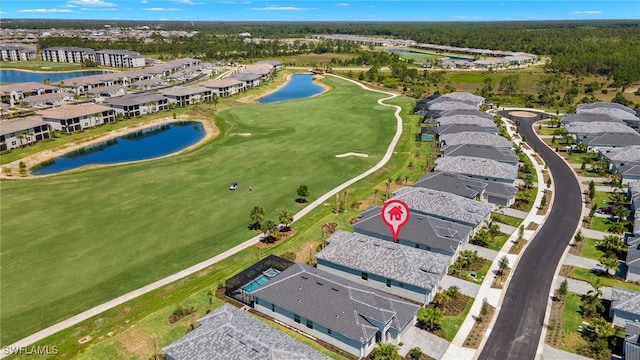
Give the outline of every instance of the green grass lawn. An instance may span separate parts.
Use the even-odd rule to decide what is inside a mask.
[[[609,196],[610,192],[598,191],[596,191],[595,194],[594,200],[593,200],[596,205],[597,203],[598,208],[601,207],[606,207],[611,204],[609,204]]]
[[[496,236],[494,240],[488,242],[488,248],[495,251],[499,251],[503,246],[506,242],[510,236],[510,234],[506,234],[502,233],[497,236]]]
[[[581,306],[582,302],[580,294],[569,292],[566,297],[565,307],[562,314],[562,328],[563,326],[562,334],[561,349],[569,352],[576,353],[579,346],[583,346],[587,344],[578,331],[578,327],[582,324]]]
[[[92,70],[100,70],[100,68],[83,68],[81,64],[75,63],[70,63],[39,61],[8,61],[2,63],[2,69],[15,69],[19,70],[40,71],[69,71],[78,70],[76,71],[85,70],[89,71]]]
[[[612,286],[620,287],[636,291],[640,291],[640,285],[625,282],[623,279],[615,277],[601,276],[592,273],[590,269],[579,268],[575,268],[574,272],[572,277],[578,280],[582,280],[588,282],[593,281],[598,277],[601,281],[602,285],[606,287],[614,287]]]
[[[596,245],[599,240],[591,238],[585,238],[583,241],[583,246],[581,255],[584,257],[596,260],[600,260],[600,259],[604,254],[604,253],[596,248]]]
[[[310,200],[369,168],[380,159],[394,133],[395,123],[391,110],[374,102],[383,95],[363,91],[358,86],[329,77],[326,81],[335,89],[331,92],[314,98],[266,105],[253,104],[220,111],[218,123],[223,132],[218,139],[184,155],[142,163],[92,170],[40,179],[2,181],[2,285],[2,344],[7,344],[56,322],[215,255],[255,235],[247,228],[251,207],[258,205],[264,207],[268,218],[277,218],[276,209],[287,208],[296,212],[301,208],[295,202],[297,186],[307,184],[311,192]],[[370,158],[334,156],[349,151],[368,153]],[[232,181],[240,183],[240,190],[232,192],[227,188]],[[252,195],[245,191],[250,184],[253,188]],[[252,136],[237,136],[249,132]]]
[[[420,64],[426,61],[428,61],[432,59],[439,59],[444,57],[442,56],[425,53],[408,53],[402,52],[404,53],[394,53],[400,58],[406,60],[410,62],[420,63]]]
[[[497,212],[492,212],[491,217],[496,221],[513,227],[517,227],[521,224],[523,219],[503,214],[495,213]]]
[[[485,80],[489,78],[489,77],[483,74],[475,73],[455,73],[448,78],[453,82],[460,83],[482,84]]]
[[[471,308],[473,304],[474,299],[472,297],[468,302],[463,312],[456,316],[444,316],[443,324],[442,325],[442,329],[445,334],[445,339],[450,342],[454,338],[465,319]]]

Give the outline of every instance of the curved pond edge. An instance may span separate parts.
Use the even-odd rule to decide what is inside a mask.
[[[180,115],[175,118],[171,116],[135,124],[106,133],[89,139],[85,139],[71,143],[65,144],[55,148],[30,155],[22,159],[3,165],[2,168],[11,167],[13,176],[7,176],[4,172],[0,172],[0,178],[17,180],[42,178],[46,177],[69,174],[98,168],[112,167],[147,162],[171,157],[189,152],[194,150],[216,138],[220,132],[213,119],[194,118],[188,115]],[[141,160],[123,162],[111,164],[97,164],[87,165],[73,169],[50,174],[40,175],[33,175],[28,171],[26,175],[19,174],[19,166],[20,162],[24,163],[28,169],[47,161],[55,159],[73,151],[78,150],[93,144],[123,136],[148,128],[159,125],[180,122],[187,122],[189,121],[202,123],[205,133],[204,137],[196,143],[173,153],[157,157]]]
[[[291,76],[296,75],[313,75],[313,81],[315,85],[321,86],[323,90],[318,93],[308,97],[297,99],[291,99],[294,100],[309,99],[326,93],[332,89],[332,87],[325,83],[319,80],[323,79],[325,77],[321,74],[317,74],[310,72],[293,72],[284,75],[282,83],[275,87],[266,91],[243,99],[239,99],[240,102],[248,102],[252,103],[261,104],[259,101],[260,99],[268,96],[280,90],[288,84],[291,79]],[[267,105],[272,103],[263,104],[263,105]]]

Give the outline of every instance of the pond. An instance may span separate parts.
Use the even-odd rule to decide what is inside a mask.
[[[321,93],[323,90],[322,86],[314,83],[313,75],[309,74],[294,74],[284,87],[258,100],[259,103],[270,103],[280,101],[296,99],[309,97]]]
[[[60,72],[32,72],[16,70],[8,70],[4,69],[0,71],[0,83],[6,84],[9,83],[14,83],[35,82],[42,83],[47,79],[52,83],[65,80],[70,78],[95,75],[109,73],[106,71],[100,71],[96,70],[88,71]]]
[[[46,175],[74,169],[89,165],[102,165],[113,164],[157,158],[183,150],[203,139],[206,133],[202,122],[175,122],[146,128],[120,137],[100,142],[66,154],[50,161],[35,166],[30,172],[34,175]]]

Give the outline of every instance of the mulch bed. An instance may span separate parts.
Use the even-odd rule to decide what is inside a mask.
[[[176,311],[169,316],[168,320],[170,324],[174,324],[175,323],[184,317],[191,314],[195,312],[195,308],[186,308],[179,311],[180,312]]]
[[[489,312],[483,317],[485,318],[481,321],[476,320],[472,329],[465,341],[463,346],[475,349],[478,349],[487,330],[490,324],[492,318],[495,312],[495,308],[489,305],[487,305]]]
[[[337,223],[328,223],[321,226],[322,231],[326,234],[329,235],[333,234],[336,231]]]
[[[554,347],[558,348],[562,340],[562,315],[565,303],[565,298],[560,299],[556,296],[552,302],[552,306],[546,333],[545,342],[550,345]]]
[[[584,241],[576,242],[575,241],[570,244],[569,245],[569,253],[573,255],[580,256],[581,256],[582,250],[584,245]]]
[[[280,241],[292,236],[296,234],[297,230],[290,228],[288,231],[284,232],[278,232],[275,236],[276,240],[272,242],[261,241],[256,244],[255,246],[259,248],[265,248],[272,247]]]
[[[493,288],[502,289],[506,282],[511,271],[511,268],[504,269],[502,274],[495,277],[491,287]]]
[[[572,278],[574,270],[575,269],[574,266],[566,265],[562,265],[560,271],[559,270],[559,275],[567,278]]]
[[[519,254],[522,250],[525,244],[526,244],[526,240],[522,239],[520,239],[510,248],[508,253],[511,254]]]
[[[443,315],[448,316],[456,316],[462,313],[469,302],[472,298],[468,296],[462,294],[458,294],[455,298],[453,298],[445,303],[442,310],[443,311]],[[427,304],[427,308],[434,308],[434,304],[432,303],[428,305]]]
[[[530,222],[532,223],[529,223],[525,229],[528,230],[536,230],[539,226],[539,224],[534,222]]]

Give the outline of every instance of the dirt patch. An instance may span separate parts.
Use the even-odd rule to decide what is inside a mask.
[[[508,254],[519,254],[522,250],[523,249],[525,244],[526,244],[526,240],[522,239],[520,239],[516,241],[509,250]]]
[[[569,243],[569,253],[573,255],[580,256],[581,256],[583,247],[584,245],[584,241],[580,241],[580,242],[573,241],[570,245]]]
[[[340,158],[353,156],[357,157],[368,158],[369,156],[368,154],[352,152],[347,152],[349,153],[337,154],[336,157]]]
[[[137,327],[132,327],[119,334],[118,338],[119,342],[125,347],[127,353],[122,355],[131,356],[137,358],[145,358],[154,352],[153,339],[148,335],[148,331],[146,331]]]
[[[556,293],[552,302],[552,305],[549,320],[547,325],[547,329],[545,341],[548,344],[554,347],[558,348],[562,341],[562,315],[565,304],[565,298],[558,298]]]
[[[527,225],[526,230],[533,230],[535,231],[539,226],[539,224],[534,222],[532,222]]]
[[[333,234],[336,231],[337,223],[328,223],[321,226],[322,231],[326,234],[329,235]]]
[[[183,308],[178,308],[174,310],[174,311],[168,318],[169,323],[172,324],[176,323],[178,321],[184,317],[191,314],[195,312],[195,308],[189,308],[181,309]]]
[[[574,267],[569,265],[562,265],[560,270],[559,272],[559,276],[562,276],[567,278],[571,278],[573,277]]]
[[[492,306],[484,303],[485,311],[486,313],[481,316],[483,317],[477,317],[472,329],[468,336],[465,340],[464,347],[470,347],[468,348],[478,349],[487,330],[490,324],[492,318],[495,312],[495,308]]]
[[[511,271],[511,268],[507,268],[502,271],[502,274],[499,274],[495,277],[493,282],[491,286],[493,288],[499,289],[503,289],[504,285],[505,285],[509,275]]]

